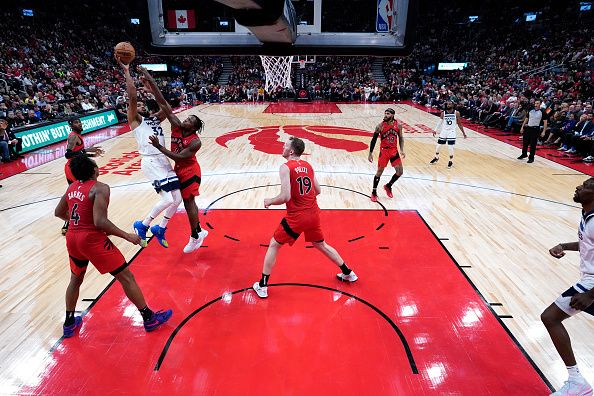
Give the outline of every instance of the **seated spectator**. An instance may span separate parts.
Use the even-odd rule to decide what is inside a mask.
[[[37,116],[34,111],[35,110],[28,110],[27,117],[27,124],[35,124],[41,122],[41,119],[37,117]]]
[[[6,120],[0,118],[0,155],[2,162],[6,163],[11,162],[9,148],[10,140],[9,136],[7,132],[8,124]]]
[[[563,139],[563,145],[561,148],[562,151],[566,151],[567,153],[574,154],[578,152],[578,147],[583,149],[584,145],[583,142],[587,142],[592,140],[591,138],[594,131],[594,124],[591,120],[591,117],[586,114],[582,114],[580,118],[580,122],[578,122],[573,130],[565,135]]]
[[[552,145],[560,142],[560,137],[561,131],[565,122],[563,114],[561,111],[556,111],[549,121],[547,132],[548,136],[545,136],[544,145]]]
[[[515,128],[519,129],[523,121],[526,117],[526,108],[527,104],[523,103],[513,102],[514,110],[507,119],[507,123],[503,131],[508,132]]]
[[[557,144],[562,143],[565,136],[565,134],[572,133],[577,123],[574,113],[569,113],[569,117],[564,123],[561,129],[555,136],[555,143]],[[568,149],[565,145],[561,145],[561,147],[557,150],[564,151]],[[562,113],[563,115],[568,113]]]
[[[14,128],[23,126],[27,124],[27,121],[23,115],[21,110],[17,110],[16,112],[9,111],[8,114],[8,121],[10,125],[11,128]]]
[[[82,101],[81,106],[82,110],[85,112],[91,111],[96,109],[95,108],[94,105],[91,103],[89,98],[86,98]]]

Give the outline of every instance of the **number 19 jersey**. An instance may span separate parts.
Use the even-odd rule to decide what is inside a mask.
[[[156,117],[151,117],[145,118],[141,117],[142,121],[138,127],[134,129],[134,134],[137,141],[139,153],[144,156],[157,155],[162,155],[162,153],[151,144],[149,138],[151,136],[155,136],[159,139],[159,143],[163,146],[165,146],[165,140],[160,120]]]
[[[273,236],[276,241],[281,244],[287,243],[291,246],[299,237],[303,233],[306,242],[322,242],[324,238],[320,222],[320,211],[317,204],[316,193],[314,183],[315,178],[313,168],[308,162],[301,160],[289,160],[285,165],[289,168],[290,174],[291,199],[286,203],[287,213],[277,228]]]
[[[319,211],[317,203],[316,194],[314,183],[314,171],[311,165],[307,162],[303,160],[288,160],[285,165],[289,168],[290,174],[291,198],[286,204],[288,215],[299,214],[312,210]]]

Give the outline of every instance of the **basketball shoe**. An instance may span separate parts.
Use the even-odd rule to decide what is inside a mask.
[[[144,327],[147,332],[153,331],[169,320],[172,315],[172,310],[170,309],[165,311],[158,311],[153,313],[151,319],[144,321]]]
[[[447,167],[448,169],[452,168],[453,164],[453,162],[451,161],[449,161]]]
[[[253,286],[253,289],[260,298],[267,298],[268,296],[267,289],[268,287],[267,286],[263,286],[263,287],[259,285],[259,282],[255,282]]]
[[[351,272],[347,275],[340,273],[336,275],[339,280],[346,282],[355,282],[358,278],[354,271],[352,269]]]
[[[133,227],[135,232],[141,239],[140,245],[145,248],[147,245],[146,237],[146,233],[149,228],[149,227],[144,225],[141,221],[136,221],[133,223]]]
[[[439,160],[439,158],[438,157],[434,157],[430,162],[431,166],[432,165],[438,162]]]
[[[393,198],[393,195],[391,187],[387,186],[389,185],[385,185],[383,186],[386,193],[389,198]]]
[[[564,386],[554,393],[551,394],[551,396],[590,396],[593,394],[593,390],[589,383],[584,380],[581,381],[569,380],[564,383]]]
[[[154,225],[150,227],[150,229],[151,233],[156,237],[160,245],[164,247],[164,248],[168,248],[168,243],[165,237],[166,228],[161,227],[158,225]]]
[[[74,324],[73,324],[69,326],[64,325],[63,328],[63,336],[64,338],[68,338],[72,337],[78,328],[81,327],[82,323],[82,316],[78,316],[74,318],[75,320]]]
[[[204,240],[208,235],[208,231],[203,229],[203,230],[198,233],[198,239],[191,237],[188,243],[184,248],[183,251],[185,253],[190,253],[196,250],[201,246],[204,241]]]
[[[377,202],[378,198],[376,193],[372,193],[370,198],[372,202]]]

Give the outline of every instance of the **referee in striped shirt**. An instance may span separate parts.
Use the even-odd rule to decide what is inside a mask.
[[[537,142],[540,132],[540,127],[541,123],[544,123],[542,135],[544,136],[547,129],[547,121],[543,112],[540,107],[542,102],[537,99],[534,103],[534,108],[527,113],[522,125],[520,132],[523,134],[523,147],[521,156],[517,159],[524,159],[529,157],[527,163],[533,163],[536,150]],[[528,145],[530,145],[530,156],[528,156]]]

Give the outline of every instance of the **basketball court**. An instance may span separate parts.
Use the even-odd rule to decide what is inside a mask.
[[[194,114],[206,123],[198,158],[203,173],[198,203],[202,227],[210,232],[202,247],[192,255],[181,252],[190,232],[182,205],[168,226],[168,250],[152,240],[144,250],[112,237],[130,265],[152,309],[174,309],[172,320],[153,333],[144,332],[141,316],[117,283],[89,266],[77,307],[85,320],[76,338],[62,339],[64,294],[70,275],[65,244],[54,209],[65,190],[63,144],[30,154],[3,181],[0,220],[6,227],[1,241],[3,273],[1,280],[0,394],[184,394],[231,395],[245,393],[296,395],[309,394],[384,395],[546,395],[563,384],[567,372],[539,318],[543,309],[579,278],[577,253],[555,260],[547,250],[560,242],[574,241],[581,210],[572,200],[574,188],[590,176],[540,155],[532,165],[515,160],[520,151],[510,141],[466,127],[468,139],[458,138],[453,168],[446,169],[447,157],[431,167],[436,140],[431,133],[439,117],[409,103],[280,103],[204,104],[179,112],[180,120]],[[250,286],[259,279],[268,242],[283,215],[283,208],[263,209],[263,199],[278,194],[282,146],[289,136],[301,137],[307,146],[303,157],[313,165],[323,190],[318,198],[326,241],[335,246],[360,280],[348,285],[336,280],[337,268],[303,240],[281,250],[266,300],[259,299]],[[123,124],[84,137],[87,145],[99,140],[106,153],[97,159],[101,181],[111,186],[110,219],[121,228],[131,230],[133,221],[143,218],[158,198],[140,170],[136,141]],[[380,188],[378,204],[369,201],[376,164],[367,160],[372,132],[388,106],[404,128],[404,174],[394,186],[394,199],[388,199]],[[589,381],[594,380],[592,322],[583,314],[566,322],[581,370]],[[380,183],[385,184],[394,172],[387,167]],[[402,35],[397,49],[406,50],[406,39]],[[193,40],[190,36],[178,35],[178,40]],[[170,124],[162,123],[169,138]],[[326,47],[341,44],[330,39]]]
[[[434,149],[434,138],[417,125],[433,126],[436,117],[409,105],[392,104],[397,118],[416,130],[405,134],[405,174],[394,187],[395,199],[380,195],[380,205],[368,200],[375,166],[367,161],[367,142],[386,105],[336,104],[342,113],[267,113],[267,105],[225,105],[203,105],[180,114],[196,114],[207,123],[198,157],[204,174],[199,201],[203,224],[211,232],[202,249],[189,256],[180,252],[189,234],[184,213],[177,213],[169,230],[170,249],[164,250],[154,240],[143,251],[113,238],[128,259],[152,307],[174,309],[173,319],[156,333],[145,334],[135,308],[124,297],[121,288],[91,268],[83,284],[78,309],[85,312],[85,322],[77,338],[60,341],[64,292],[69,276],[65,246],[53,210],[65,188],[62,158],[1,181],[7,192],[0,213],[3,222],[10,224],[2,249],[8,259],[3,286],[2,388],[8,393],[58,394],[65,385],[100,393],[121,375],[129,379],[116,388],[123,392],[139,389],[230,394],[258,383],[263,375],[268,381],[262,392],[273,394],[278,385],[297,395],[321,384],[332,394],[374,385],[378,394],[469,393],[473,388],[500,395],[525,386],[523,394],[547,394],[547,382],[557,384],[563,379],[565,367],[556,358],[538,314],[577,277],[577,256],[570,254],[559,262],[548,255],[548,249],[560,240],[573,240],[580,209],[570,200],[574,189],[587,176],[540,157],[531,167],[517,163],[515,147],[469,130],[469,138],[458,142],[454,168],[427,165]],[[293,134],[306,134],[306,157],[314,166],[324,190],[319,199],[328,241],[336,246],[361,279],[349,286],[335,280],[336,268],[302,242],[281,252],[268,300],[259,300],[248,287],[258,279],[266,245],[283,212],[263,209],[262,200],[277,193],[281,142],[289,136],[284,126]],[[148,211],[157,197],[134,164],[135,140],[129,133],[102,142],[107,154],[97,160],[103,173],[99,178],[112,186],[110,217],[123,228]],[[592,326],[584,316],[568,321],[576,353],[588,376],[593,372],[587,361],[593,350],[586,337]]]

